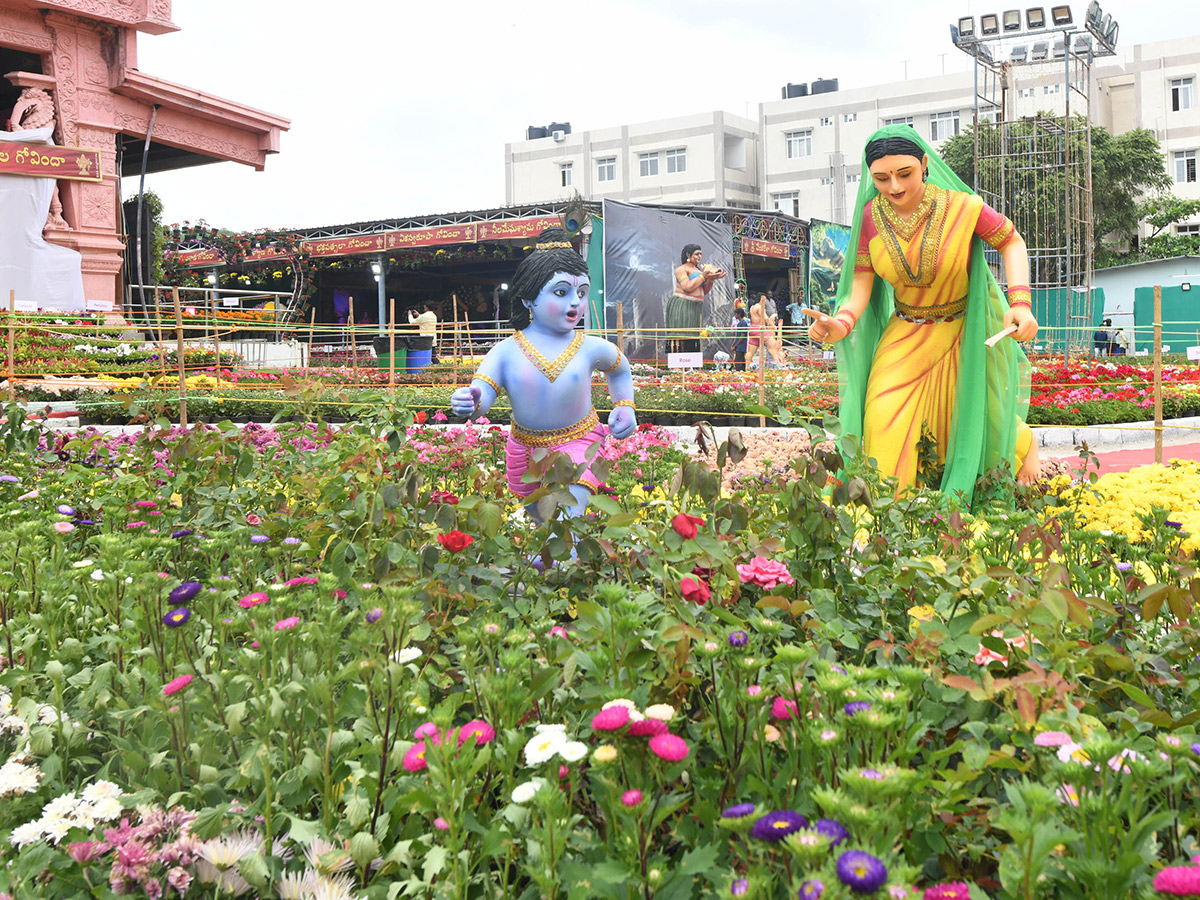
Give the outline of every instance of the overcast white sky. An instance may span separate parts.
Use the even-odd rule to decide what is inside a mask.
[[[139,67],[141,71],[290,118],[293,124],[262,173],[230,162],[147,176],[147,187],[163,197],[165,223],[200,219],[230,229],[297,228],[500,206],[504,203],[504,144],[523,139],[526,126],[564,120],[578,131],[717,109],[756,118],[758,102],[778,98],[782,84],[837,77],[844,89],[967,69],[970,60],[951,45],[948,25],[962,15],[998,12],[1006,7],[972,0],[722,0],[343,0],[338,5],[310,0],[173,0],[173,18],[182,31],[163,36],[139,35]],[[1119,47],[1200,34],[1196,0],[1109,0],[1101,5],[1120,22]],[[1080,22],[1088,3],[1076,0],[1070,6]],[[125,196],[136,194],[136,179],[125,180]]]

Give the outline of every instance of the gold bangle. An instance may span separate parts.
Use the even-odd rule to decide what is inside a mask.
[[[631,408],[636,409],[635,404],[633,400],[621,400],[613,402],[613,406],[614,410],[618,407],[626,406]]]
[[[501,391],[500,385],[490,377],[482,373],[477,372],[472,377],[472,381],[479,380],[490,386],[499,395]]]

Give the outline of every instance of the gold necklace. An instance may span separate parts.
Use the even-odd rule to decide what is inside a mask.
[[[913,216],[907,220],[900,219],[886,199],[884,203],[872,202],[872,213],[875,226],[888,252],[901,283],[907,286],[928,287],[936,274],[936,264],[947,212],[948,199],[946,191],[931,184]],[[917,266],[915,272],[910,265],[899,239],[910,241],[923,225]]]
[[[522,331],[518,331],[513,334],[516,342],[528,360],[553,383],[578,352],[583,343],[584,333],[577,331],[571,341],[563,351],[551,362],[532,344]]]

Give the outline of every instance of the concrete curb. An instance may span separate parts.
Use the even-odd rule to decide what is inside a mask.
[[[1090,446],[1132,444],[1154,439],[1154,421],[1123,423],[1105,426],[1031,426],[1040,447],[1073,447],[1085,442]],[[1163,440],[1177,443],[1183,441],[1200,441],[1200,416],[1163,421]]]

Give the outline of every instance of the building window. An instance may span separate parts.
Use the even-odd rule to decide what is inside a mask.
[[[1043,94],[1048,95],[1061,93],[1062,84],[1057,82],[1053,84],[1047,84],[1043,86]]]
[[[936,142],[943,141],[958,134],[960,129],[959,115],[957,111],[932,114],[930,118],[930,129],[931,141]]]
[[[856,122],[858,117],[856,112],[851,113],[844,113],[842,119],[844,123],[851,123]]]
[[[1172,111],[1190,110],[1193,106],[1193,90],[1194,78],[1188,77],[1177,79],[1171,79]]]
[[[616,157],[597,159],[597,182],[610,182],[615,181]]]
[[[858,174],[849,174],[846,178],[847,183],[850,184],[857,183],[860,177]]]
[[[1031,87],[1027,88],[1022,88],[1018,89],[1018,98],[1032,98],[1034,94],[1034,89]]]
[[[775,210],[797,217],[799,217],[799,198],[800,196],[798,191],[775,193],[770,196]]]
[[[832,125],[833,121],[832,117],[820,117],[820,125],[823,127]]]
[[[978,122],[981,123],[995,124],[998,120],[998,111],[995,107],[978,111],[977,118]]]
[[[820,178],[820,186],[832,186],[835,180],[831,177],[826,176]]]
[[[665,151],[667,173],[680,173],[686,171],[686,148],[679,148]]]
[[[786,147],[786,154],[788,159],[804,158],[812,156],[812,129],[799,130],[785,133]]]
[[[641,177],[657,176],[659,172],[659,154],[655,152],[653,153],[639,153],[638,157],[639,161],[639,171]]]
[[[909,125],[911,128],[914,124],[914,116],[900,116],[898,117],[894,117],[884,118],[883,123],[884,126],[899,125]]]
[[[1190,224],[1177,225],[1175,226],[1176,234],[1182,236],[1200,236],[1200,223]]]
[[[569,162],[560,165],[560,178],[562,187],[568,187],[572,185],[572,180],[573,164]]]
[[[1175,168],[1175,181],[1179,183],[1193,183],[1197,181],[1196,157],[1196,151],[1191,151],[1174,152]]]

